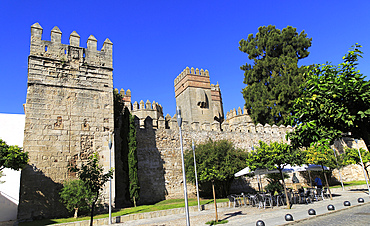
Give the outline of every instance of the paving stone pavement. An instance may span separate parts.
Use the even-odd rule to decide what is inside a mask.
[[[248,206],[246,207],[241,207],[231,208],[227,207],[218,209],[218,217],[220,221],[225,219],[229,221],[226,225],[256,225],[256,220],[263,220],[266,225],[287,225],[292,224],[299,225],[299,222],[310,217],[320,217],[320,215],[324,215],[339,211],[343,209],[350,208],[359,205],[370,205],[370,199],[368,194],[362,189],[355,189],[348,191],[336,191],[333,197],[333,200],[327,199],[322,201],[314,202],[311,204],[297,204],[293,205],[292,209],[287,209],[286,206],[280,207],[266,208],[266,209]],[[177,214],[148,219],[143,219],[114,224],[112,224],[118,226],[130,225],[134,226],[138,225],[153,226],[178,226],[186,225],[185,213]],[[203,225],[207,222],[215,219],[215,211],[211,209],[198,212],[190,212],[190,225]],[[285,214],[289,213],[293,215],[294,221],[290,222],[285,221]],[[308,210],[309,208],[315,209],[317,216],[308,216]],[[328,211],[326,207],[330,204],[334,205],[336,211]],[[364,198],[365,202],[364,204],[359,204],[356,200],[360,197]],[[344,201],[350,201],[351,206],[346,208],[343,204]]]

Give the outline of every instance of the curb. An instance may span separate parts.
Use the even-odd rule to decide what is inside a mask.
[[[368,203],[362,203],[355,205],[343,208],[344,209],[333,210],[335,211],[329,211],[326,213],[321,214],[297,220],[283,224],[279,225],[281,226],[292,225],[297,224],[304,221],[308,221],[308,220],[317,218],[329,215],[330,214],[340,212],[344,210],[346,210],[357,207],[370,204],[370,202],[366,202]]]

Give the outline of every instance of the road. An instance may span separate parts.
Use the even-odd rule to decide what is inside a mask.
[[[298,222],[292,225],[308,226],[325,225],[325,226],[350,225],[370,225],[370,204],[366,204],[364,205],[358,206],[337,212],[329,214],[325,216],[321,216],[300,222]]]

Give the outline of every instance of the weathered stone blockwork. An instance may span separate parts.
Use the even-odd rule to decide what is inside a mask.
[[[140,195],[141,199],[141,203],[153,203],[164,199],[179,198],[183,198],[183,194],[181,161],[179,141],[179,132],[177,124],[171,124],[175,127],[168,129],[163,128],[153,129],[148,122],[144,129],[138,129],[137,133],[138,149],[139,169],[138,173],[141,186]],[[186,125],[183,129],[183,141],[184,149],[191,149],[192,139],[197,143],[203,143],[210,139],[215,141],[219,140],[226,139],[234,143],[235,147],[250,151],[252,146],[257,145],[259,140],[270,142],[285,140],[286,129],[281,133],[273,133],[262,130],[259,132],[222,131],[202,130],[194,130]],[[234,183],[233,189],[234,191],[245,189],[247,181],[243,180],[238,183]],[[188,183],[188,195],[195,195],[195,187]]]
[[[59,202],[59,190],[63,181],[77,177],[72,173],[68,172],[68,165],[79,165],[93,153],[98,151],[101,163],[107,171],[109,164],[108,132],[113,132],[113,111],[112,44],[107,38],[101,51],[97,51],[97,40],[91,35],[88,40],[86,49],[79,46],[80,36],[74,31],[70,36],[70,45],[61,44],[61,32],[56,26],[51,32],[51,41],[41,40],[43,28],[37,23],[31,26],[31,36],[30,55],[28,59],[28,83],[27,98],[25,106],[25,112],[26,116],[24,136],[24,150],[29,152],[29,164],[22,172],[19,210],[18,219],[25,219],[61,216],[65,215],[65,209]],[[103,191],[105,200],[107,197],[107,189]]]

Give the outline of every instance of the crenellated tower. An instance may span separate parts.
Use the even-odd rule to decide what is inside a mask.
[[[18,214],[20,220],[65,216],[65,209],[59,202],[58,194],[64,181],[77,178],[75,174],[68,171],[68,165],[79,165],[94,153],[98,153],[100,157],[100,163],[107,171],[109,167],[109,155],[114,156],[114,151],[109,152],[108,143],[108,133],[113,131],[113,77],[112,42],[106,38],[101,49],[97,51],[97,40],[91,35],[87,40],[87,48],[80,47],[80,37],[74,30],[69,37],[69,45],[61,43],[62,32],[55,26],[51,31],[51,41],[42,40],[43,27],[36,23],[31,26],[30,54],[28,58],[28,84],[25,111],[24,150],[29,152],[29,165],[22,170],[21,179],[20,200]],[[108,194],[108,189],[103,190],[103,202],[107,202]],[[111,164],[114,166],[114,159]]]
[[[222,99],[219,85],[210,85],[210,79],[208,70],[202,70],[186,67],[177,77],[174,81],[176,103],[180,108],[182,112],[182,116],[183,120],[191,124],[196,123],[212,123],[216,121],[220,124],[224,121],[224,117]]]

